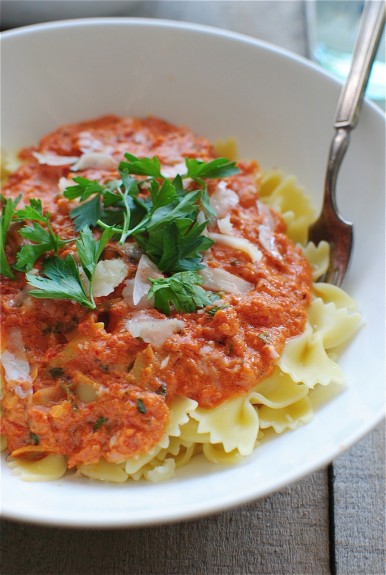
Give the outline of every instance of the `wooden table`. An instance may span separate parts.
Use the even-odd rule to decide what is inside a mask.
[[[383,575],[385,571],[385,517],[384,513],[385,493],[385,433],[383,423],[355,446],[339,458],[327,469],[322,469],[280,492],[242,507],[200,520],[150,528],[91,531],[52,528],[2,521],[2,540],[3,548],[1,571],[3,575],[164,575],[175,574],[230,575],[247,574],[282,575],[296,574]],[[142,0],[128,15],[191,21],[238,31],[273,43],[307,57],[307,33],[303,2],[299,1],[152,1]]]

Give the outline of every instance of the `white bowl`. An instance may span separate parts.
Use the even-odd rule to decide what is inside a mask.
[[[240,157],[257,158],[264,168],[280,167],[284,172],[295,174],[320,207],[327,153],[333,132],[332,123],[340,89],[339,84],[309,62],[273,47],[244,36],[194,25],[138,19],[98,19],[51,23],[4,33],[2,51],[2,146],[12,149],[34,143],[47,132],[62,124],[113,113],[120,115],[156,115],[175,123],[188,125],[198,133],[214,140],[232,136],[239,142]],[[383,114],[374,106],[366,102],[339,177],[339,205],[345,216],[355,224],[355,245],[351,269],[345,287],[359,303],[366,325],[343,354],[340,362],[348,377],[349,385],[343,393],[321,406],[312,423],[293,432],[286,433],[262,445],[243,464],[233,467],[212,466],[196,459],[178,474],[177,478],[161,484],[132,483],[118,486],[87,481],[65,479],[51,483],[23,483],[3,464],[3,512],[7,517],[51,524],[75,526],[136,526],[186,519],[217,511],[263,496],[296,480],[329,462],[361,437],[380,421],[384,411],[383,370],[383,300],[384,296],[383,217],[385,123]]]

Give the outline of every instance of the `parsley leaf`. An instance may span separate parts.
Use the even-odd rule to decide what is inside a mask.
[[[65,197],[72,200],[78,198],[82,202],[89,198],[91,195],[103,193],[105,187],[96,180],[90,180],[86,178],[80,176],[73,179],[76,185],[67,187],[64,191],[63,194]]]
[[[45,223],[47,222],[47,216],[44,216],[43,211],[42,204],[41,200],[37,199],[30,199],[30,205],[26,205],[23,209],[19,210],[14,213],[14,219],[19,220],[30,220]]]
[[[34,243],[24,245],[17,254],[17,262],[14,268],[19,271],[30,271],[33,267],[36,260],[47,252],[52,251],[57,254],[60,248],[64,246],[67,242],[73,240],[62,240],[59,236],[55,234],[50,223],[50,215],[47,211],[44,215],[41,200],[31,199],[29,204],[23,209],[15,212],[14,217],[18,220],[32,220],[33,226],[24,226],[19,230],[19,234],[24,238]],[[42,227],[43,223],[47,227]]]
[[[107,243],[115,233],[111,228],[104,230],[99,240],[95,240],[90,228],[86,227],[80,233],[80,238],[76,240],[76,245],[82,267],[86,276],[89,281],[89,289],[90,299],[95,308],[95,306],[92,291],[93,278],[97,264]]]
[[[162,178],[160,161],[157,157],[149,158],[139,158],[131,154],[127,153],[123,156],[129,161],[127,162],[120,162],[119,167],[119,171],[138,175],[149,176],[153,178]]]
[[[237,174],[239,170],[236,165],[236,162],[232,162],[224,158],[217,158],[209,162],[206,162],[192,158],[185,158],[185,162],[187,167],[187,174],[183,177],[189,177],[197,181],[199,181],[204,178],[222,178]]]
[[[201,234],[208,222],[199,224],[188,218],[181,218],[172,221],[166,225],[161,224],[151,229],[145,234],[135,236],[138,243],[141,247],[162,272],[173,273],[184,271],[194,271],[202,268],[202,252],[210,248],[214,241]]]
[[[39,244],[28,244],[22,247],[20,251],[17,254],[17,261],[14,267],[17,271],[31,271],[34,265],[35,261],[47,252],[52,249],[51,243],[43,243]]]
[[[218,311],[225,309],[230,306],[224,304],[222,305],[220,305],[212,307],[205,312],[210,316],[213,317],[217,312]]]
[[[88,308],[95,309],[95,303],[89,300],[81,282],[77,263],[72,255],[68,255],[63,259],[57,256],[54,256],[46,261],[43,266],[43,272],[45,277],[39,276],[29,273],[25,274],[28,284],[38,289],[29,291],[29,295],[38,298],[43,298],[69,300],[75,301]]]
[[[209,305],[218,299],[218,294],[206,290],[201,287],[203,280],[197,272],[187,271],[176,273],[172,277],[156,279],[148,278],[148,281],[152,284],[148,294],[149,298],[154,297],[154,307],[168,316],[171,312],[171,303],[178,312],[193,312],[197,309]]]
[[[221,158],[206,162],[192,158],[185,158],[187,172],[170,180],[162,175],[159,158],[140,158],[129,153],[125,153],[125,161],[120,162],[118,169],[121,179],[109,182],[103,186],[94,181],[79,177],[74,179],[77,185],[66,188],[64,195],[70,199],[78,198],[82,203],[70,212],[77,230],[97,226],[105,230],[111,230],[120,243],[124,243],[129,237],[133,237],[142,249],[159,268],[163,272],[171,274],[186,271],[194,271],[202,268],[202,253],[210,248],[214,242],[204,235],[205,228],[216,215],[210,204],[207,186],[203,178],[220,178],[235,174],[239,171],[234,162]],[[197,182],[199,189],[187,192],[183,186],[183,178],[191,178]],[[199,224],[197,220],[200,210],[204,213],[205,221]],[[132,176],[144,176],[145,179],[137,179]]]
[[[105,230],[99,240],[95,240],[94,236],[89,228],[85,228],[80,232],[80,236],[76,241],[77,250],[82,268],[89,282],[89,296],[88,296],[82,283],[77,263],[72,255],[68,255],[63,259],[57,256],[48,259],[43,266],[43,273],[45,277],[27,273],[26,278],[29,285],[38,289],[29,291],[30,296],[38,298],[58,299],[73,300],[90,309],[95,309],[96,305],[93,298],[92,289],[93,278],[98,260],[99,260],[107,243],[114,233],[111,229]]]
[[[79,231],[88,226],[95,226],[100,218],[101,218],[102,212],[101,200],[99,195],[96,195],[95,197],[88,201],[81,204],[75,208],[70,211],[70,215],[74,222],[75,229]]]
[[[10,198],[6,199],[1,195],[1,199],[3,206],[2,212],[0,220],[0,273],[5,276],[13,280],[15,277],[9,264],[6,257],[5,250],[6,239],[9,227],[11,223],[13,215],[16,209],[16,207],[21,198],[20,194],[14,201]]]

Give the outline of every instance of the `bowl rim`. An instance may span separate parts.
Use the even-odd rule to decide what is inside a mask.
[[[221,37],[247,44],[256,46],[270,52],[298,63],[331,81],[337,86],[342,88],[344,84],[331,72],[304,55],[298,54],[288,49],[272,43],[247,34],[219,27],[187,21],[159,18],[112,16],[104,17],[85,17],[73,18],[30,24],[8,29],[0,32],[0,42],[7,39],[56,29],[101,26],[107,25],[120,26],[142,26],[158,28],[166,28],[179,29],[198,32],[213,36]],[[384,119],[386,125],[386,115],[376,103],[365,96],[363,105],[369,106]]]
[[[347,450],[383,420],[385,412],[384,406],[380,405],[379,410],[370,421],[363,422],[345,441],[344,448],[337,444],[328,450],[327,454],[311,465],[306,462],[294,471],[291,470],[255,494],[256,488],[234,494],[230,502],[214,501],[212,505],[206,503],[206,508],[175,508],[162,516],[140,518],[126,517],[125,519],[106,517],[99,520],[83,518],[75,522],[67,518],[54,519],[47,517],[41,517],[18,510],[7,509],[7,504],[2,512],[3,517],[17,521],[22,521],[42,525],[52,525],[64,527],[94,528],[94,529],[150,526],[200,518],[242,505],[274,493],[298,481],[304,477],[327,465],[340,454]],[[340,86],[343,84],[330,73],[304,56],[294,53],[289,50],[251,36],[230,30],[195,23],[164,19],[131,17],[97,17],[93,18],[78,18],[39,23],[14,28],[1,32],[0,39],[4,41],[20,37],[58,29],[109,26],[127,26],[185,30],[220,37],[250,45],[275,54],[282,58],[289,59]],[[368,106],[386,123],[386,117],[378,105],[366,98],[364,104]]]

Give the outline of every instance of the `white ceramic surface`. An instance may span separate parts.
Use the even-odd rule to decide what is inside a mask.
[[[258,158],[264,168],[280,167],[284,172],[294,173],[314,198],[316,206],[320,205],[327,152],[333,131],[331,126],[340,89],[339,84],[310,63],[256,40],[230,33],[192,25],[139,19],[107,19],[70,21],[21,29],[3,34],[2,60],[2,147],[11,149],[34,143],[43,134],[61,124],[113,113],[120,115],[157,115],[175,123],[187,124],[197,132],[214,140],[231,136],[237,139],[241,157]],[[367,102],[354,134],[339,179],[339,204],[344,214],[355,223],[355,245],[351,269],[345,288],[356,298],[363,313],[364,327],[343,354],[340,362],[348,377],[349,386],[329,402],[322,402],[311,424],[265,442],[252,456],[236,467],[214,466],[197,459],[178,473],[177,478],[161,484],[131,483],[117,486],[84,480],[66,479],[51,483],[23,483],[2,464],[2,511],[6,517],[44,523],[73,526],[138,526],[185,519],[213,512],[260,497],[280,488],[329,462],[371,429],[384,414],[384,309],[384,181],[385,123],[383,113]]]

